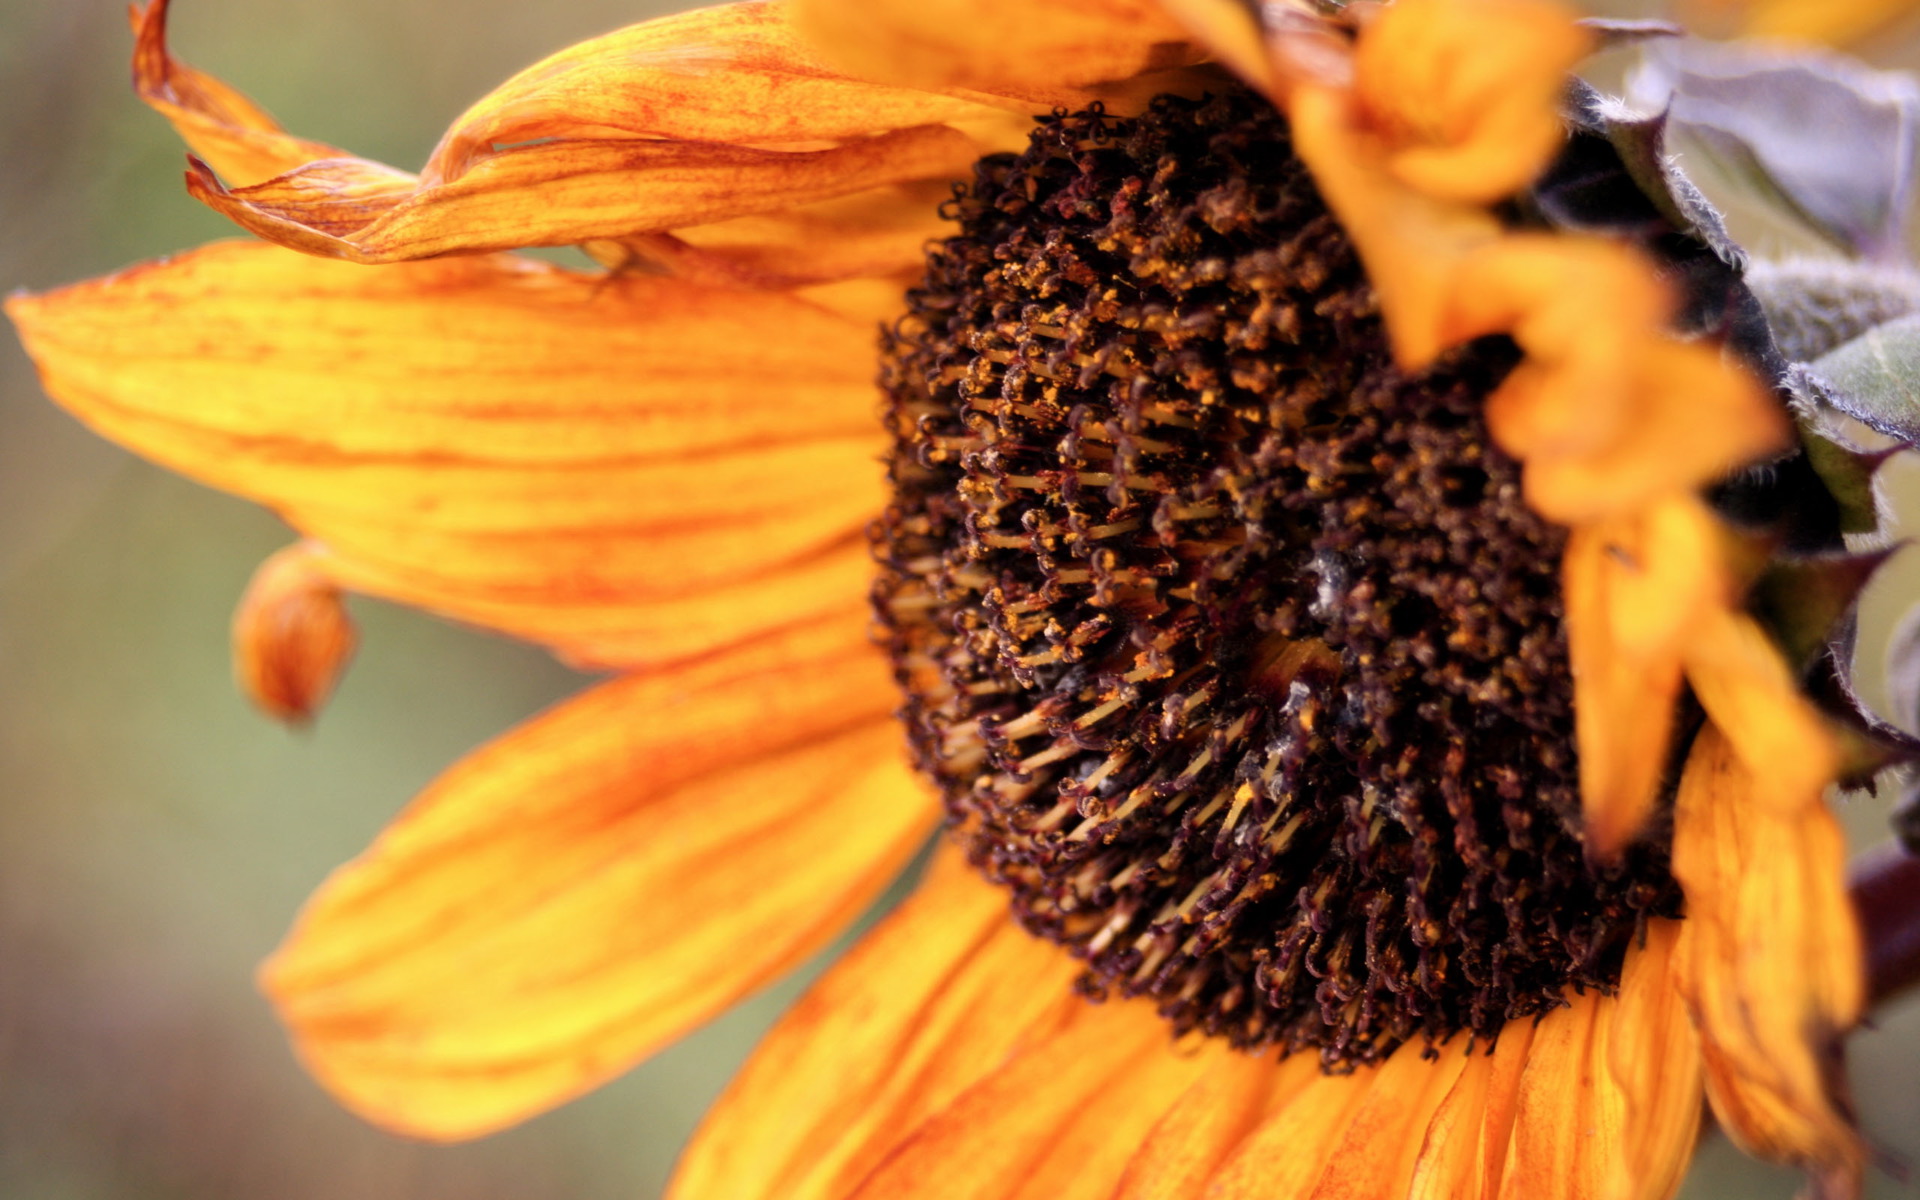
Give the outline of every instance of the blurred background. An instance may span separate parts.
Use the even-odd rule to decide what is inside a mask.
[[[94,438],[46,403],[15,340],[0,335],[0,1196],[8,1200],[491,1200],[642,1200],[659,1195],[679,1145],[754,1039],[804,982],[790,979],[611,1086],[528,1125],[469,1146],[433,1148],[388,1136],[339,1111],[296,1066],[251,975],[325,871],[356,853],[412,793],[463,752],[581,686],[582,680],[531,649],[378,603],[355,601],[363,637],[359,658],[316,728],[292,733],[252,713],[229,683],[227,617],[254,565],[290,538],[273,516],[151,468]],[[571,42],[682,5],[649,0],[180,0],[172,29],[177,54],[248,92],[295,131],[398,166],[416,167],[457,112],[515,69]],[[0,1],[0,287],[46,288],[233,233],[182,191],[183,147],[128,89],[129,33],[115,0]],[[1858,1095],[1868,1130],[1897,1155],[1920,1162],[1920,999],[1886,1008],[1854,1043]],[[1686,1197],[1789,1197],[1796,1183],[1710,1138],[1687,1185]],[[1893,620],[1920,595],[1920,552],[1911,552],[1877,579],[1864,616],[1863,658],[1877,662]],[[1859,798],[1847,810],[1858,846],[1886,839],[1883,802]],[[1920,469],[1894,479],[1905,510],[1920,519]],[[1911,40],[1872,48],[1881,62],[1916,61]],[[1872,1196],[1916,1195],[1915,1185],[1881,1175]]]

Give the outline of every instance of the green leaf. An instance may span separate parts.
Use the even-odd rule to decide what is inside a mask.
[[[1808,364],[1817,401],[1854,418],[1881,433],[1912,443],[1920,440],[1920,315],[1911,315],[1878,325]]]
[[[1691,40],[1654,43],[1630,87],[1638,104],[1668,113],[1670,134],[1685,134],[1723,173],[1764,202],[1859,256],[1896,262],[1903,257],[1905,222],[1913,194],[1916,140],[1920,135],[1920,85],[1906,74],[1876,71],[1835,54],[1776,46],[1715,44]]]

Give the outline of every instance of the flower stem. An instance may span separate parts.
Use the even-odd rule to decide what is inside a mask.
[[[1851,893],[1860,916],[1866,951],[1870,1002],[1879,1004],[1920,983],[1920,857],[1908,853],[1896,842],[1864,852],[1851,867]]]

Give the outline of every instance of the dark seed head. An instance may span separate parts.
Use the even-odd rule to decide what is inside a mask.
[[[1350,245],[1292,153],[1284,120],[1265,102],[1240,91],[1196,103],[1163,97],[1137,120],[1085,113],[1044,121],[1024,155],[988,158],[951,208],[963,232],[931,249],[926,280],[885,342],[895,500],[873,534],[883,573],[875,594],[920,769],[937,782],[973,863],[1012,894],[1021,921],[1084,959],[1088,992],[1151,995],[1171,1022],[1253,1046],[1317,1047],[1328,1066],[1375,1060],[1412,1036],[1493,1035],[1505,1021],[1553,1008],[1568,987],[1610,986],[1642,920],[1678,911],[1662,837],[1602,870],[1584,856],[1558,568],[1565,536],[1522,503],[1517,465],[1489,442],[1480,407],[1515,358],[1506,342],[1480,342],[1418,376],[1392,365],[1372,292]]]

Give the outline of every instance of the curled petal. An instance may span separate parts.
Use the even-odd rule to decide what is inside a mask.
[[[1652,811],[1667,763],[1674,711],[1690,641],[1714,605],[1725,605],[1729,595],[1716,522],[1700,501],[1685,493],[1665,498],[1649,508],[1572,530],[1561,564],[1570,662],[1575,684],[1576,729],[1583,805],[1589,849],[1603,859],[1617,855],[1634,837]]]
[[[1355,88],[1369,122],[1382,135],[1388,171],[1408,186],[1436,198],[1472,204],[1489,203],[1519,191],[1542,170],[1565,137],[1557,101],[1570,69],[1589,49],[1590,39],[1566,7],[1543,0],[1397,0],[1362,31],[1356,55]]]
[[[339,586],[325,570],[325,548],[304,541],[277,552],[257,569],[236,613],[232,630],[236,673],[243,691],[261,709],[284,722],[301,723],[311,718],[324,703],[355,648],[357,635]]]
[[[1528,503],[1551,520],[1576,525],[1643,507],[1663,495],[1691,490],[1787,447],[1791,433],[1784,409],[1758,380],[1707,344],[1677,342],[1661,330],[1674,301],[1649,264],[1628,247],[1595,239],[1516,234],[1487,242],[1458,266],[1441,325],[1444,342],[1507,332],[1528,356],[1488,400],[1488,427],[1502,448],[1525,461]]]
[[[230,188],[198,164],[187,179],[190,193],[263,239],[305,252],[360,263],[388,263],[459,253],[612,239],[781,210],[891,184],[962,177],[980,153],[972,138],[947,126],[925,125],[821,149],[795,150],[641,139],[555,140],[517,146],[479,160],[458,176],[416,186],[409,177],[357,160],[320,160],[253,186]]]
[[[1812,1175],[1822,1198],[1857,1196],[1864,1155],[1846,1096],[1840,1037],[1857,1022],[1862,1008],[1864,971],[1858,922],[1845,890],[1844,836],[1816,790],[1795,807],[1755,802],[1762,781],[1717,726],[1709,724],[1695,741],[1676,800],[1673,871],[1686,893],[1687,911],[1679,945],[1680,985],[1703,1039],[1707,1092],[1717,1118],[1738,1143],[1755,1155],[1800,1165]]]
[[[965,88],[1048,103],[1059,103],[1065,91],[1196,62],[1200,56],[1184,29],[1151,0],[1059,0],[1042,6],[1009,0],[868,0],[854,5],[841,0],[793,0],[794,21],[823,58],[858,76],[917,86]]]
[[[552,710],[459,763],[410,806],[367,852],[329,879],[262,974],[307,1063],[352,1108],[389,1127],[440,1140],[477,1135],[520,1119],[600,1083],[812,954],[859,913],[921,844],[938,811],[901,762],[887,713],[892,702],[879,661],[789,639],[777,639],[686,666],[607,683]]]
[[[1057,947],[1029,936],[1009,920],[1005,895],[975,874],[956,849],[943,846],[913,896],[846,955],[776,1024],[710,1111],[684,1154],[668,1193],[670,1200],[736,1200],[741,1197],[780,1197],[784,1200],[836,1200],[847,1195],[908,1133],[944,1109],[1026,1046],[1036,1045],[1063,1027],[1084,1002],[1070,988],[1078,965]]]
[[[247,97],[218,80],[171,58],[165,34],[169,0],[152,0],[145,8],[132,11],[136,45],[133,66],[134,87],[143,101],[166,117],[195,153],[238,184],[252,184],[314,160],[343,157],[342,152],[325,144],[291,136]]]
[[[1800,693],[1784,656],[1758,622],[1745,614],[1721,610],[1702,623],[1687,643],[1687,675],[1706,712],[1753,776],[1752,800],[1788,813],[1815,803],[1839,770],[1838,750],[1820,715]]]
[[[1630,360],[1631,414],[1609,444],[1589,452],[1559,456],[1540,454],[1527,459],[1523,486],[1529,504],[1548,519],[1571,524],[1641,507],[1661,496],[1706,486],[1744,466],[1776,455],[1791,445],[1791,424],[1784,408],[1747,369],[1727,361],[1717,349],[1699,344],[1682,344],[1662,339],[1643,346]],[[1558,403],[1572,403],[1591,374],[1571,368],[1548,386]]]
[[[1287,106],[1297,153],[1312,171],[1317,186],[1355,244],[1377,293],[1397,361],[1410,368],[1424,366],[1457,339],[1445,325],[1457,291],[1456,275],[1475,250],[1502,237],[1499,222],[1484,209],[1436,199],[1412,189],[1389,172],[1376,137],[1362,126],[1354,97],[1344,89],[1301,81],[1288,93]]]
[[[545,139],[588,140],[628,138],[758,145],[838,141],[922,125],[963,122],[997,110],[994,104],[913,87],[896,87],[855,78],[827,67],[795,31],[792,5],[750,2],[712,6],[649,21],[571,46],[516,74],[456,120],[429,161],[422,178],[434,183],[456,178],[501,147]]]
[[[7,305],[51,395],[106,435],[203,481],[267,503],[331,549],[329,572],[339,583],[548,643],[576,661],[607,665],[657,662],[804,623],[860,618],[866,571],[863,526],[883,499],[869,366],[872,328],[779,292],[716,291],[658,278],[604,279],[505,257],[451,259],[372,271],[250,243],[223,244],[46,295],[14,297]]]

